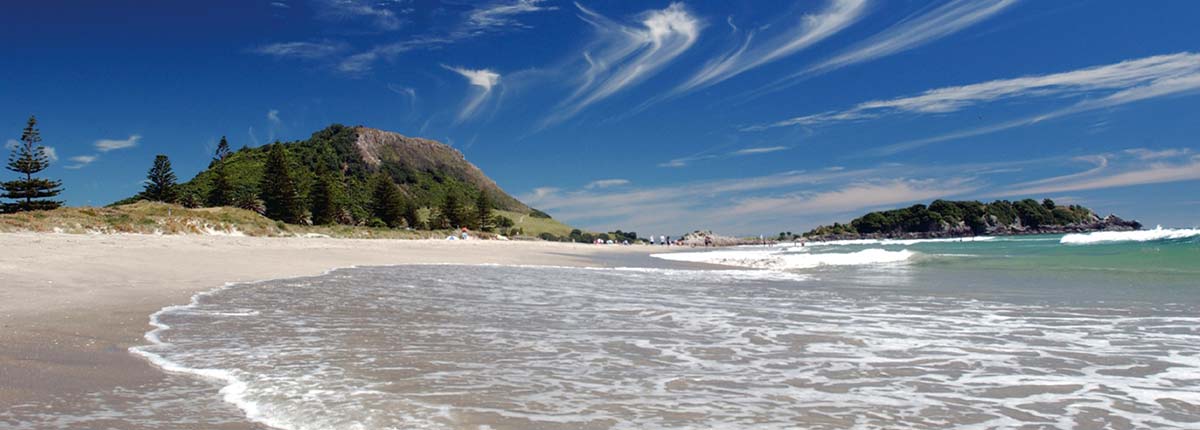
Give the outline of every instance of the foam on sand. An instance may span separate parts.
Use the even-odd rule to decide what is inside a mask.
[[[1158,225],[1154,230],[1125,231],[1107,231],[1082,234],[1067,234],[1061,238],[1060,243],[1064,244],[1079,245],[1118,242],[1142,242],[1164,240],[1183,239],[1200,236],[1200,229],[1164,229]]]
[[[907,250],[891,251],[875,248],[846,253],[791,253],[783,251],[761,250],[746,251],[742,250],[653,254],[652,257],[673,261],[693,262],[763,269],[785,270],[808,269],[824,266],[852,266],[897,263],[901,263],[912,259],[917,253]]]

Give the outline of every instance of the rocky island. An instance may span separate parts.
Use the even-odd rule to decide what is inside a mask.
[[[1025,199],[1017,201],[999,200],[991,202],[937,200],[928,205],[918,204],[905,208],[871,212],[857,218],[846,224],[838,223],[818,227],[793,239],[824,241],[832,240],[953,238],[958,237],[1072,233],[1100,231],[1127,231],[1140,229],[1142,224],[1133,220],[1126,220],[1114,215],[1100,217],[1091,209],[1078,205],[1059,205],[1049,199],[1041,200]]]

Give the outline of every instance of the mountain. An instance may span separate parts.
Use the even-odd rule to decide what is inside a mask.
[[[1141,223],[1111,215],[1101,218],[1090,209],[1079,205],[1059,206],[1049,199],[1038,202],[1032,199],[1016,201],[999,200],[992,202],[936,200],[928,206],[921,204],[899,209],[871,212],[844,224],[836,223],[830,226],[821,226],[802,235],[809,240],[832,240],[898,238],[939,238],[988,235],[1050,234],[1112,230],[1136,230],[1142,227]]]
[[[503,190],[457,150],[439,142],[361,126],[347,126],[335,124],[314,133],[309,139],[282,143],[287,150],[291,173],[295,177],[300,196],[306,199],[320,171],[335,172],[343,191],[341,199],[353,223],[363,223],[370,219],[371,176],[381,172],[392,178],[408,201],[422,208],[436,208],[450,194],[464,204],[472,204],[480,192],[485,193],[495,209],[510,213],[545,219],[549,216],[526,205]],[[254,148],[244,147],[226,158],[224,169],[232,187],[235,201],[253,200],[258,194],[270,145]],[[217,175],[215,162],[191,180],[178,186],[183,202],[203,202],[212,188]],[[115,203],[122,204],[136,201],[138,196]]]

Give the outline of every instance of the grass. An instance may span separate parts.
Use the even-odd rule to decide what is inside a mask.
[[[80,234],[107,234],[116,233],[139,234],[220,234],[268,237],[322,236],[340,238],[439,239],[455,233],[451,230],[418,231],[343,225],[325,226],[290,225],[264,217],[254,212],[230,207],[189,209],[175,204],[143,202],[111,207],[65,207],[54,210],[0,215],[0,232],[50,232]],[[497,214],[509,217],[532,238],[543,232],[564,235],[570,233],[571,227],[550,219],[536,218],[513,212],[497,211]],[[484,237],[493,237],[488,233],[475,233]]]
[[[523,229],[525,236],[536,237],[540,234],[547,232],[560,237],[564,237],[569,235],[573,228],[554,219],[533,217],[525,214],[514,212],[498,210],[494,212],[497,215],[504,216],[514,221],[514,227]]]

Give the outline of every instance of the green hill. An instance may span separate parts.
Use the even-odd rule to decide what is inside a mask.
[[[475,202],[480,192],[486,194],[494,209],[520,216],[548,218],[546,214],[531,208],[505,192],[479,169],[465,159],[462,153],[443,143],[360,126],[333,125],[313,134],[309,139],[281,144],[287,149],[291,173],[295,178],[301,199],[307,199],[320,171],[334,172],[343,190],[339,205],[348,211],[344,223],[362,225],[371,221],[371,187],[368,179],[381,171],[394,181],[409,204],[423,208],[437,208],[450,194],[465,205]],[[239,149],[225,160],[225,169],[235,201],[254,201],[259,195],[269,146]],[[213,164],[179,187],[182,202],[203,203],[213,186],[216,175]],[[113,203],[118,205],[139,201],[139,196]]]

